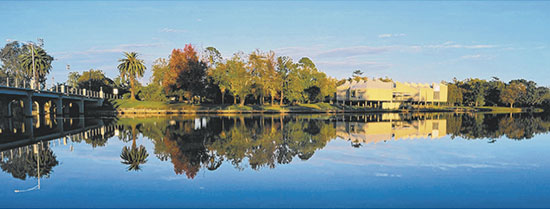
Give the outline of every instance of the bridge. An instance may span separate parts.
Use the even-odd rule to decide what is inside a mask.
[[[22,114],[26,117],[32,117],[34,104],[36,112],[41,115],[46,114],[45,106],[49,107],[49,113],[59,115],[69,114],[74,115],[80,115],[84,114],[85,108],[92,107],[101,107],[106,99],[111,99],[120,98],[120,96],[112,94],[104,93],[102,89],[99,91],[91,91],[84,88],[80,88],[62,85],[53,87],[49,89],[32,89],[25,83],[13,82],[7,81],[0,83],[0,114],[9,117],[13,117],[15,108],[22,108]]]

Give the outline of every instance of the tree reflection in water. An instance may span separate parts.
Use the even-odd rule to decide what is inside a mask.
[[[13,177],[19,179],[24,180],[29,177],[33,177],[37,178],[39,173],[41,178],[44,177],[48,178],[54,167],[60,163],[57,160],[55,155],[47,143],[45,144],[41,143],[33,147],[33,145],[26,146],[19,149],[13,149],[9,154],[5,154],[0,162],[0,166],[4,172],[10,173]]]
[[[296,160],[308,160],[319,150],[324,148],[329,141],[337,138],[350,141],[353,148],[367,147],[370,143],[382,143],[391,140],[409,139],[438,138],[448,135],[452,138],[477,139],[489,139],[492,144],[503,138],[518,140],[533,138],[537,134],[547,133],[550,129],[550,117],[544,114],[465,114],[443,113],[419,113],[415,114],[356,114],[334,115],[303,115],[191,116],[176,118],[119,118],[115,129],[114,125],[104,128],[110,121],[94,122],[85,121],[84,124],[100,124],[93,130],[88,130],[86,134],[76,133],[67,138],[73,142],[84,142],[93,147],[105,146],[108,140],[118,132],[119,141],[132,142],[131,146],[123,146],[120,156],[123,164],[128,165],[127,170],[139,170],[146,163],[149,155],[145,146],[135,144],[139,133],[154,144],[154,156],[162,161],[170,161],[176,174],[185,175],[190,179],[194,178],[201,169],[217,170],[224,162],[239,170],[250,168],[256,170],[264,168],[274,168],[278,165],[291,163]],[[23,179],[37,176],[37,156],[32,150],[32,144],[3,150],[0,165],[3,171],[12,174],[14,178]],[[48,143],[43,143],[40,149],[40,176],[48,176],[54,167],[59,164]],[[0,139],[10,139],[1,141],[0,144],[18,142],[11,139],[19,134],[26,134],[24,130],[25,123],[10,120],[9,123],[0,123]],[[83,119],[79,122],[58,121],[49,126],[54,128],[58,122],[65,123],[64,131],[82,128]],[[44,130],[36,128],[33,133],[38,136],[42,132],[54,133],[50,130]]]
[[[96,148],[98,142],[104,146],[108,138],[114,136],[114,125],[112,125],[112,119],[95,119],[73,118],[56,118],[55,115],[46,115],[45,117],[23,118],[13,117],[0,119],[0,166],[3,171],[9,173],[15,178],[25,180],[31,177],[38,178],[49,177],[55,166],[59,165],[57,158],[50,146],[56,141],[61,144],[61,139],[65,145],[69,142],[79,142],[84,141]]]
[[[468,139],[490,139],[493,141],[504,136],[510,139],[520,140],[533,138],[537,134],[547,133],[550,129],[550,115],[546,114],[456,114],[450,115],[442,115],[446,118],[447,122],[448,131],[452,138],[458,137]]]
[[[383,137],[383,142],[389,139],[439,137],[446,135],[468,139],[490,139],[495,140],[503,136],[513,139],[528,139],[539,133],[544,133],[550,131],[550,123],[547,116],[531,114],[463,114],[433,113],[433,114],[385,115],[350,115],[338,116],[318,115],[312,116],[300,115],[282,116],[278,115],[256,116],[230,116],[192,117],[173,119],[168,118],[120,119],[120,124],[134,124],[144,136],[152,140],[155,146],[154,151],[156,157],[163,161],[171,160],[176,174],[184,174],[192,180],[201,169],[215,170],[221,166],[223,162],[231,163],[236,169],[242,170],[248,167],[255,170],[263,168],[275,168],[277,164],[291,163],[295,159],[306,160],[312,157],[316,151],[324,148],[329,141],[338,137],[352,142],[351,147],[359,148],[366,143],[377,142],[376,137]],[[353,137],[358,137],[364,140],[354,140]],[[126,125],[123,127],[135,127]],[[425,135],[420,134],[424,130]]]
[[[130,136],[132,140],[132,147],[124,146],[120,155],[122,161],[121,163],[128,165],[127,171],[137,171],[141,170],[140,165],[146,163],[149,155],[146,149],[142,144],[138,147],[136,146],[137,128],[138,125],[134,124],[130,124]],[[126,130],[122,135],[121,139],[126,139],[129,137],[126,137],[128,133]]]

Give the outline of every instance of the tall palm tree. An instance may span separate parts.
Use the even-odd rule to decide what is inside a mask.
[[[126,80],[126,78],[130,80],[130,83],[131,99],[135,99],[135,86],[136,78],[142,77],[146,68],[145,64],[144,66],[144,61],[140,59],[138,59],[138,54],[135,52],[124,52],[124,54],[125,58],[119,60],[120,64],[118,66],[119,71],[122,78]]]
[[[32,46],[29,44],[25,46],[24,52],[19,57],[23,69],[28,78],[33,78],[33,77],[37,78],[34,85],[38,86],[39,82],[42,83],[45,81],[46,76],[50,71],[52,67],[51,64],[54,59],[53,57],[47,54],[45,50],[38,46]],[[33,70],[33,56],[34,58],[34,67],[36,71]]]

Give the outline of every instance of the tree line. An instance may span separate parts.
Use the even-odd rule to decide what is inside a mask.
[[[456,105],[460,106],[464,105],[469,106],[507,106],[512,107],[516,106],[525,107],[548,107],[550,102],[550,89],[547,87],[537,85],[534,81],[530,81],[523,79],[510,80],[507,84],[496,77],[493,77],[490,81],[476,78],[471,78],[460,81],[455,78],[452,82],[448,82],[448,103],[452,105]]]
[[[337,86],[347,81],[369,79],[362,76],[363,72],[356,70],[351,78],[338,80],[327,75],[319,70],[311,59],[304,57],[296,62],[287,56],[278,56],[272,51],[264,52],[257,49],[248,54],[241,52],[234,53],[231,58],[223,58],[216,48],[210,46],[198,53],[192,44],[188,44],[182,49],[173,49],[168,58],[159,58],[151,65],[152,77],[145,87],[139,81],[147,69],[144,62],[136,52],[124,52],[118,66],[119,74],[115,79],[109,79],[100,69],[91,69],[82,73],[70,72],[66,83],[56,83],[97,91],[102,90],[107,93],[112,93],[115,88],[126,98],[150,101],[160,101],[185,102],[194,104],[205,103],[225,104],[229,103],[242,105],[246,103],[263,105],[267,103],[279,105],[324,102],[332,102]],[[507,83],[494,76],[491,80],[472,78],[461,80],[454,79],[448,83],[448,104],[462,106],[550,107],[550,89],[525,79],[512,80]],[[43,49],[43,41],[39,39],[38,44],[30,43],[8,42],[0,51],[0,83],[5,84],[8,80],[13,87],[16,81],[20,87],[24,83],[30,83],[32,77],[36,75],[38,84],[45,88],[46,77],[52,68],[51,63],[55,59]],[[33,74],[32,59],[34,55],[36,74]],[[381,81],[392,82],[392,78],[380,78]]]
[[[139,97],[145,100],[165,101],[169,97],[181,102],[196,103],[230,103],[242,105],[246,103],[263,105],[267,103],[280,105],[287,104],[320,102],[328,100],[335,94],[336,80],[319,71],[312,60],[306,57],[302,58],[297,62],[286,56],[276,56],[273,51],[265,52],[256,50],[248,54],[237,52],[230,58],[224,59],[215,47],[207,47],[200,55],[192,45],[188,44],[182,49],[174,49],[168,59],[160,58],[155,61],[152,67],[153,75],[150,83],[141,89]]]

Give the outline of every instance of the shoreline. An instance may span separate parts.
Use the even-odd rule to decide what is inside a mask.
[[[395,109],[358,109],[354,108],[346,109],[333,109],[329,110],[315,109],[279,109],[281,110],[265,109],[237,110],[205,109],[187,109],[183,108],[179,109],[170,109],[130,108],[121,108],[114,110],[101,110],[95,111],[94,116],[98,113],[102,115],[119,116],[127,115],[152,116],[166,116],[189,115],[194,115],[201,114],[206,115],[210,114],[214,115],[225,114],[294,114],[334,114],[363,113],[371,113],[375,114],[380,113],[417,113],[421,112],[430,113],[444,112],[455,113],[514,113],[543,112],[543,109],[533,108],[514,108],[492,107],[440,107],[436,108]]]

